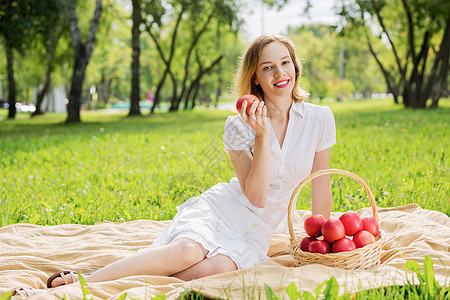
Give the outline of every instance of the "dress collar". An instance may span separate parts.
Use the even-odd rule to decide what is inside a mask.
[[[293,102],[291,106],[291,110],[292,110],[299,114],[302,118],[304,117],[304,113],[305,107],[303,100],[302,102]]]

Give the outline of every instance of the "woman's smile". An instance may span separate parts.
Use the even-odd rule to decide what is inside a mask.
[[[288,86],[290,81],[289,79],[285,80],[278,81],[275,83],[274,84],[275,87],[280,88],[284,88]]]

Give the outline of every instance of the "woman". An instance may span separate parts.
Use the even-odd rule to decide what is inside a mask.
[[[269,245],[274,232],[287,232],[287,208],[291,194],[300,181],[314,171],[329,168],[330,147],[335,144],[335,128],[333,115],[328,107],[321,107],[303,102],[306,94],[299,86],[301,66],[291,41],[282,36],[263,35],[256,39],[244,53],[235,81],[236,95],[255,94],[260,100],[253,103],[248,114],[244,103],[239,115],[228,117],[225,124],[224,137],[225,149],[229,154],[236,176],[228,183],[219,183],[201,195],[190,199],[180,206],[174,219],[163,231],[149,248],[84,276],[87,282],[107,281],[133,275],[154,275],[173,276],[184,280],[188,280],[254,266],[267,259]],[[328,175],[312,180],[312,214],[320,213],[329,218],[331,210],[331,189]],[[78,281],[76,273],[65,271],[51,276],[48,281],[49,288]],[[28,289],[17,289],[16,294],[27,293]]]

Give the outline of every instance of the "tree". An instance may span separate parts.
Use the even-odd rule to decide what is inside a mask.
[[[213,24],[213,20],[217,20],[222,18],[227,20],[228,24],[233,24],[237,23],[237,8],[233,1],[210,1],[196,0],[192,1],[180,0],[170,2],[171,6],[169,19],[172,21],[165,24],[159,19],[155,18],[155,12],[158,10],[153,9],[151,15],[144,19],[147,32],[154,42],[164,66],[164,70],[157,85],[152,112],[160,101],[160,95],[168,75],[170,79],[172,87],[171,105],[168,111],[176,111],[183,100],[187,103],[189,99],[195,92],[203,76],[213,68],[221,59],[219,54],[206,66],[197,58],[197,65],[193,67],[192,59],[199,47],[201,38],[207,30]],[[173,24],[170,37],[163,34],[168,31],[167,26]],[[177,69],[172,66],[175,57],[177,60]],[[184,35],[177,37],[181,29]],[[191,74],[194,71],[198,71],[196,75]],[[181,53],[176,57],[177,51]]]
[[[320,100],[326,97],[332,97],[336,98],[340,97],[339,86],[339,58],[335,50],[338,45],[338,41],[337,36],[334,31],[333,27],[325,25],[306,25],[298,28],[296,30],[290,29],[288,34],[297,46],[299,44],[299,55],[303,62],[303,71],[301,79],[302,87],[308,90],[312,98],[319,98]]]
[[[65,9],[63,0],[44,0],[40,1],[24,0],[21,1],[11,0],[0,1],[0,36],[4,45],[7,62],[8,92],[8,99],[9,107],[8,118],[15,118],[16,112],[16,83],[14,73],[14,52],[24,55],[27,47],[37,34],[41,34],[50,30],[51,26],[54,26],[54,21]]]
[[[147,17],[147,21],[145,22],[146,30],[153,41],[158,51],[158,53],[165,66],[165,69],[157,85],[153,104],[151,110],[152,114],[160,101],[160,94],[168,74],[173,78],[175,77],[171,72],[171,67],[174,56],[176,45],[178,31],[183,16],[188,7],[188,3],[182,0],[176,12],[176,5],[173,10],[174,14],[176,13],[176,19],[170,41],[169,51],[167,51],[168,55],[167,57],[162,47],[161,38],[161,33],[163,25],[162,20],[162,16],[166,12],[162,5],[155,7],[147,6],[151,9],[146,10],[147,13],[151,12],[151,18]],[[172,89],[176,90],[176,83]]]
[[[61,1],[59,9],[55,9],[51,7],[48,7],[48,14],[43,18],[45,26],[38,32],[45,50],[46,62],[46,69],[44,83],[42,89],[38,92],[36,100],[36,110],[31,115],[32,117],[43,114],[42,108],[41,108],[44,97],[48,92],[51,86],[51,75],[55,58],[56,47],[63,33],[66,17],[66,3],[62,2]]]
[[[311,99],[322,99],[328,97],[340,99],[344,96],[349,96],[359,94],[363,94],[369,96],[373,93],[385,92],[386,88],[381,73],[378,69],[375,62],[371,60],[367,60],[368,50],[365,44],[361,44],[358,40],[346,39],[339,35],[336,31],[336,26],[320,24],[310,24],[301,26],[297,28],[288,28],[288,35],[298,47],[298,55],[302,61],[303,69],[302,75],[300,81],[301,86],[307,90],[310,94]]]
[[[96,0],[95,11],[90,23],[90,27],[85,44],[83,42],[79,26],[78,17],[76,7],[76,1],[70,1],[69,16],[69,27],[72,39],[72,43],[74,51],[74,63],[70,90],[68,99],[69,101],[67,107],[68,114],[66,122],[81,122],[80,114],[82,91],[83,82],[87,66],[91,57],[93,49],[95,45],[96,36],[99,25],[102,12],[102,0]]]
[[[140,115],[140,109],[139,105],[140,97],[140,88],[139,75],[140,61],[139,63],[140,55],[140,44],[139,46],[140,38],[140,26],[142,22],[141,15],[141,0],[132,0],[132,49],[131,78],[131,87],[130,106],[129,115]]]
[[[405,107],[418,108],[426,108],[427,100],[431,100],[430,107],[437,107],[440,97],[445,94],[448,83],[450,40],[450,3],[445,0],[428,1],[420,0],[340,0],[340,12],[347,24],[344,28],[344,33],[355,32],[363,35],[371,53],[382,72],[389,90],[392,94],[396,104],[401,96]]]
[[[95,86],[96,90],[91,104],[94,109],[106,107],[111,98],[125,98],[121,95],[130,95],[130,78],[132,51],[130,45],[132,24],[129,24],[130,12],[115,0],[103,0],[103,10],[101,22],[98,29],[95,47],[89,64],[87,68],[84,84],[90,86]]]

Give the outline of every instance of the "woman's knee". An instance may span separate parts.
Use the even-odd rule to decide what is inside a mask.
[[[207,251],[198,243],[190,239],[186,238],[180,238],[173,243],[176,244],[177,250],[177,259],[179,263],[187,267],[189,267],[201,261],[206,257]]]

